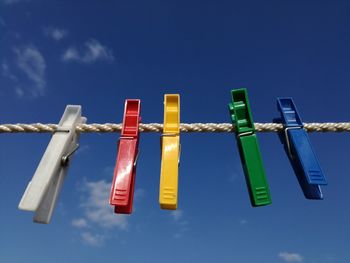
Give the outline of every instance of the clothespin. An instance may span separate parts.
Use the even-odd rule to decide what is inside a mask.
[[[47,224],[50,222],[58,197],[61,188],[68,169],[69,164],[73,154],[78,148],[79,135],[76,131],[76,125],[85,123],[87,118],[81,117],[81,106],[73,105],[68,105],[58,125],[57,129],[53,135],[49,144],[43,156],[31,181],[28,185],[19,204],[19,209],[29,211],[35,212],[34,218],[34,222]]]
[[[180,132],[180,94],[165,94],[164,99],[164,118],[163,133],[161,139],[161,148],[162,152],[161,163],[160,186],[159,202],[162,209],[177,210],[178,190],[178,169],[180,157],[180,151],[181,149],[179,136]]]
[[[129,99],[125,101],[125,105],[122,129],[118,147],[118,152],[112,185],[110,195],[110,204],[115,206],[115,213],[128,214],[132,214],[132,209],[134,192],[134,188],[136,172],[136,165],[139,149],[138,151],[139,137],[139,123],[141,122],[140,111],[140,105],[141,101],[137,99]]]
[[[307,133],[304,129],[303,124],[292,98],[277,98],[277,107],[281,114],[281,120],[284,126],[284,135],[280,134],[280,138],[284,146],[303,192],[307,199],[323,199],[323,196],[320,185],[326,185],[327,183],[319,164],[319,163],[312,146]]]
[[[250,199],[253,206],[261,206],[271,204],[271,199],[268,184],[266,178],[257,138],[255,132],[254,122],[253,121],[246,89],[231,90],[232,101],[229,105],[229,110],[232,122],[235,126],[237,142],[245,174],[247,184],[250,195]]]

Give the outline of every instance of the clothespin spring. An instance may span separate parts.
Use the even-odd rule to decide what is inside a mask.
[[[80,147],[79,144],[76,144],[72,149],[72,150],[68,152],[68,153],[63,156],[62,157],[61,162],[62,166],[64,166],[65,167],[69,165],[70,158],[78,149]]]
[[[254,134],[252,131],[247,131],[249,132],[244,132],[237,134],[237,137],[241,137]]]

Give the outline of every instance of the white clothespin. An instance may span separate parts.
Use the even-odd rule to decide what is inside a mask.
[[[79,145],[78,146],[79,135],[76,131],[76,125],[81,124],[86,122],[86,118],[81,117],[81,106],[75,105],[67,105],[64,113],[59,123],[57,130],[53,135],[49,144],[43,156],[31,181],[28,185],[19,204],[19,209],[36,212],[33,219],[34,222],[47,224],[50,222],[58,197],[63,181],[68,169],[69,162],[73,153],[78,149]]]

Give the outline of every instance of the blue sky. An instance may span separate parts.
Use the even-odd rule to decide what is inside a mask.
[[[230,89],[248,87],[254,120],[258,122],[269,122],[280,115],[276,108],[276,97],[292,96],[305,122],[349,121],[350,48],[350,3],[346,1],[147,1],[86,1],[0,0],[0,123],[58,123],[66,104],[80,104],[89,123],[121,122],[125,98],[138,98],[142,100],[142,118],[145,123],[163,121],[163,93],[181,93],[181,122],[229,122],[227,104],[230,100]],[[0,205],[1,209],[0,262],[92,262],[112,260],[127,262],[278,262],[337,263],[349,262],[350,211],[348,207],[349,157],[350,139],[346,133],[309,134],[329,184],[323,188],[325,200],[311,201],[304,198],[291,167],[276,133],[258,135],[273,203],[270,207],[251,208],[234,136],[230,134],[181,134],[182,149],[179,184],[179,210],[172,212],[159,209],[158,196],[160,165],[159,134],[141,134],[140,151],[137,174],[134,213],[130,216],[115,215],[107,201],[115,162],[118,134],[82,134],[81,147],[75,156],[64,184],[51,225],[32,224],[32,213],[17,210],[19,201],[41,158],[50,139],[50,134],[1,134],[0,139]]]

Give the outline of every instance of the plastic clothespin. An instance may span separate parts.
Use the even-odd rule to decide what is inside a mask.
[[[304,129],[303,124],[292,98],[277,98],[277,107],[281,114],[281,120],[285,129],[284,134],[280,134],[280,138],[284,146],[304,194],[307,199],[323,199],[323,196],[320,185],[326,185],[327,183],[319,164],[319,163],[312,146],[307,133]]]
[[[180,132],[180,94],[165,94],[164,99],[164,118],[163,133],[161,139],[161,148],[162,152],[161,163],[160,186],[159,202],[162,209],[166,209],[173,210],[177,209],[178,197],[178,171],[181,149],[179,136]]]
[[[229,110],[232,122],[235,125],[237,142],[245,174],[247,184],[250,196],[250,199],[253,206],[261,206],[271,204],[271,199],[268,185],[259,148],[257,137],[256,138],[254,123],[252,117],[246,89],[231,90],[232,101],[229,105]]]
[[[140,105],[141,101],[137,99],[129,99],[125,101],[125,105],[122,130],[118,145],[118,152],[112,185],[110,195],[110,204],[115,206],[115,213],[128,214],[132,214],[132,209],[134,192],[134,188],[136,172],[136,165],[139,149],[138,151],[139,137],[139,123],[141,122],[140,111]]]
[[[73,154],[78,148],[79,133],[76,132],[76,125],[81,124],[86,122],[86,118],[81,117],[81,106],[73,105],[68,105],[58,125],[57,129],[53,135],[49,144],[43,156],[31,181],[28,185],[19,204],[19,209],[29,211],[35,212],[34,218],[34,222],[47,224],[50,222],[58,197],[61,188],[68,169],[69,164]]]

